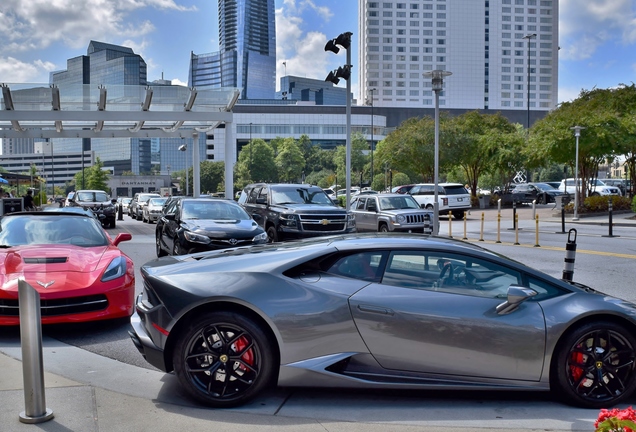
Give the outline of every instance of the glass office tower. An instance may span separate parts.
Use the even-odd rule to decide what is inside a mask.
[[[51,73],[51,83],[56,85],[62,89],[66,85],[76,85],[75,89],[81,89],[78,84],[97,85],[147,85],[147,65],[141,56],[135,53],[131,48],[95,41],[90,41],[87,51],[87,55],[77,57],[67,60],[67,70]],[[150,141],[136,138],[94,139],[87,138],[81,139],[53,139],[56,151],[95,151],[95,155],[101,159],[105,166],[112,167],[116,175],[120,175],[123,171],[131,171],[136,174],[150,172],[151,168],[150,147]]]
[[[208,85],[216,87],[235,87],[241,89],[240,99],[275,99],[276,61],[275,15],[274,0],[219,0],[218,6],[219,16],[219,52],[199,55],[191,54],[189,77],[189,85],[194,87]]]

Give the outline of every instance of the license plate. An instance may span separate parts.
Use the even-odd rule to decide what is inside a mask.
[[[463,201],[463,198],[457,198],[458,203],[459,202]]]

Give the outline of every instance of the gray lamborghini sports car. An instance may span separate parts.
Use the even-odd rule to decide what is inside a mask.
[[[608,407],[625,400],[635,389],[636,306],[581,285],[557,279],[472,244],[446,238],[396,234],[353,234],[155,259],[141,267],[145,285],[131,320],[133,342],[149,363],[166,372],[174,371],[183,387],[197,400],[214,407],[230,407],[246,402],[270,386],[339,387],[413,389],[551,390],[559,400],[585,407]]]

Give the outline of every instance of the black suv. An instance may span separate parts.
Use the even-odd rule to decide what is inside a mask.
[[[111,199],[107,193],[101,190],[77,190],[72,197],[69,193],[69,207],[80,207],[91,210],[106,228],[114,228],[116,224],[116,199]]]
[[[353,214],[340,207],[336,206],[320,187],[303,184],[270,184],[260,183],[246,186],[242,192],[238,201],[245,209],[266,231],[270,242],[282,241],[288,239],[293,239],[355,232],[355,219]]]

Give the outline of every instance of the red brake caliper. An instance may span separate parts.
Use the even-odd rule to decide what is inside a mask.
[[[248,345],[248,340],[245,336],[241,336],[235,343],[235,352],[240,352],[244,350]],[[241,357],[243,361],[251,366],[255,365],[254,364],[254,354],[252,349],[247,350]],[[242,365],[240,369],[245,369]]]
[[[583,375],[584,371],[579,365],[583,363],[584,354],[578,352],[576,353],[571,353],[570,360],[571,364],[570,368],[572,376],[574,381],[578,381],[581,377]]]

